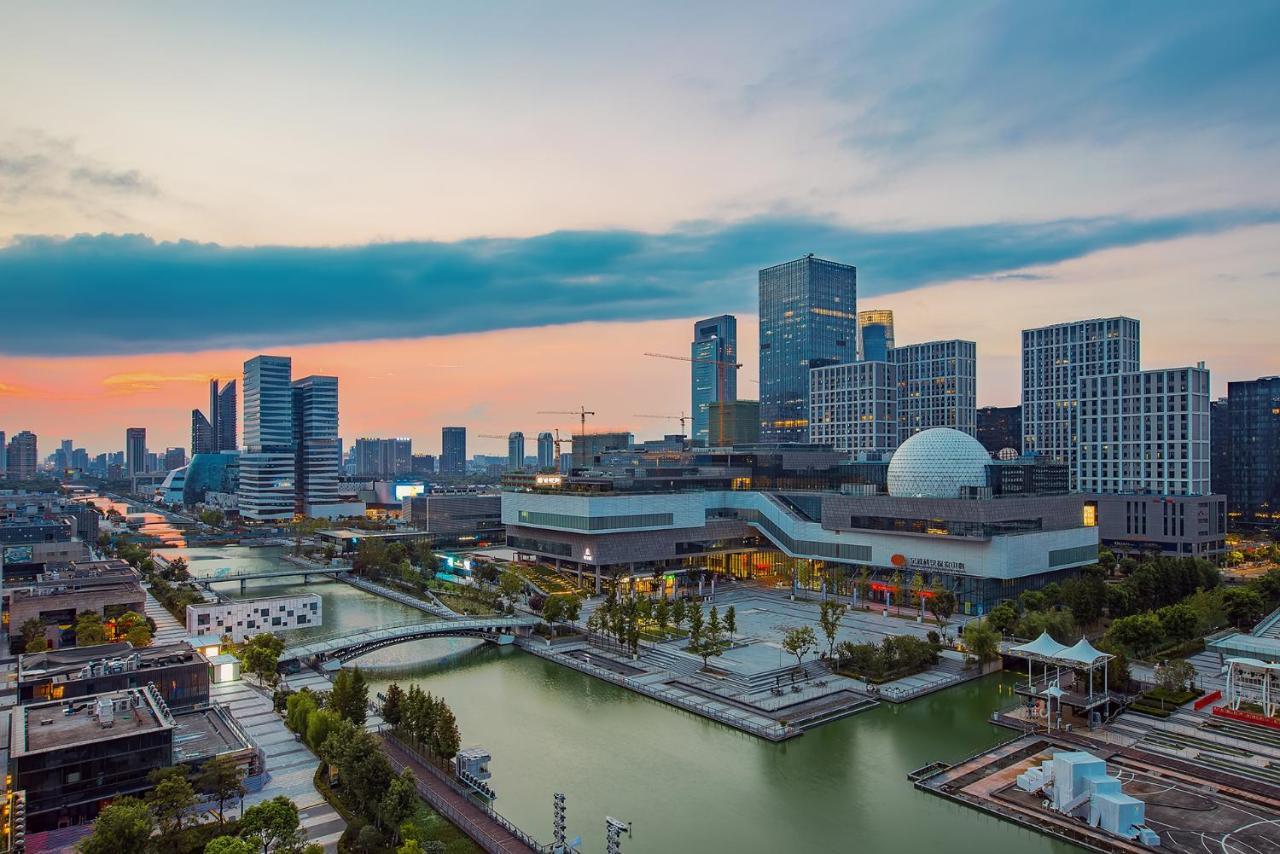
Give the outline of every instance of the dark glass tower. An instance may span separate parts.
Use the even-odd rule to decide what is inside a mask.
[[[1230,477],[1228,497],[1228,510],[1234,521],[1275,526],[1280,519],[1280,377],[1272,376],[1251,381],[1229,382],[1228,390]]]
[[[856,304],[856,267],[809,256],[759,271],[760,439],[762,443],[806,442],[808,438],[810,368],[855,361],[858,331]]]
[[[442,432],[442,451],[439,463],[439,472],[443,475],[464,475],[466,471],[466,427],[443,427]]]
[[[692,440],[695,445],[722,444],[721,424],[709,425],[709,407],[712,402],[736,401],[736,369],[733,364],[737,361],[736,318],[729,314],[696,321],[691,349],[691,392]]]

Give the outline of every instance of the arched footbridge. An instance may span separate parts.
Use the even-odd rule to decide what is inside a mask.
[[[510,643],[515,637],[528,634],[541,620],[535,617],[510,617],[464,618],[369,629],[351,632],[335,637],[313,641],[284,649],[279,657],[281,662],[315,659],[334,659],[345,662],[375,650],[401,643],[435,637],[474,637],[497,643]]]

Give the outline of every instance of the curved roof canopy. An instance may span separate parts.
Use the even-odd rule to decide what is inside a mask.
[[[1024,656],[1031,656],[1048,659],[1054,659],[1063,651],[1068,648],[1057,642],[1045,631],[1040,636],[1032,642],[1011,648],[1011,652]]]
[[[1062,661],[1091,666],[1103,660],[1109,660],[1115,656],[1097,650],[1086,638],[1082,637],[1079,641],[1071,647],[1064,650],[1058,654],[1057,658]]]

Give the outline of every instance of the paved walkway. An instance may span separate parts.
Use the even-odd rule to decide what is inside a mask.
[[[278,795],[285,795],[298,806],[303,829],[307,832],[308,841],[323,845],[327,852],[336,852],[338,841],[346,827],[345,821],[323,798],[314,787],[314,775],[319,763],[315,756],[287,729],[282,718],[274,712],[270,698],[260,689],[242,680],[237,682],[211,685],[210,700],[223,705],[263,751],[268,778],[262,789],[245,796],[244,805],[250,806]],[[171,643],[189,639],[185,629],[148,591],[145,611],[156,623],[155,643]],[[232,815],[239,815],[238,808],[230,811]]]
[[[415,756],[400,748],[392,739],[384,739],[383,745],[389,761],[397,773],[408,767],[416,778],[420,795],[436,810],[459,826],[462,830],[488,852],[511,852],[515,854],[526,854],[537,850],[518,837],[466,797],[456,791],[429,769]]]

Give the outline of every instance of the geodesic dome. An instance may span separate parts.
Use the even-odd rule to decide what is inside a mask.
[[[887,470],[887,484],[889,495],[897,497],[930,497],[957,498],[962,487],[981,487],[987,485],[987,465],[992,462],[990,455],[976,439],[967,434],[951,428],[931,428],[911,436],[894,451]]]

